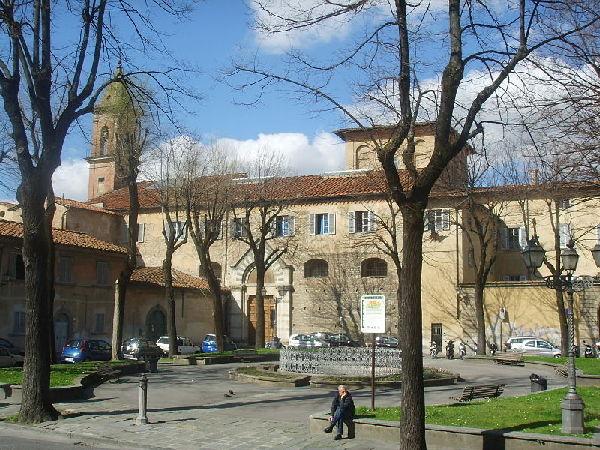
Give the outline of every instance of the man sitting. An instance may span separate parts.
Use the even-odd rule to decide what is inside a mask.
[[[327,433],[331,433],[334,427],[337,426],[337,433],[334,439],[338,440],[342,438],[343,430],[343,424],[346,423],[348,430],[348,438],[353,440],[355,432],[353,420],[355,412],[355,406],[351,395],[345,385],[340,385],[338,388],[338,392],[333,401],[331,407],[330,425],[323,430]]]

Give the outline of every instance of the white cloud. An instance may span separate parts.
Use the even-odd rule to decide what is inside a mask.
[[[64,196],[68,198],[85,201],[87,199],[88,181],[88,163],[82,159],[72,159],[62,162],[61,166],[55,171],[53,178],[53,186],[56,197],[60,197]]]
[[[300,133],[289,133],[259,134],[256,139],[242,140],[223,138],[218,141],[235,150],[240,161],[249,161],[255,158],[261,150],[266,150],[281,154],[284,162],[294,174],[313,174],[328,171],[343,170],[345,158],[344,151],[344,145],[334,134],[322,132],[317,134],[311,139],[307,135]]]

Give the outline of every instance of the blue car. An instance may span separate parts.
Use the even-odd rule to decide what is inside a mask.
[[[205,353],[213,353],[218,352],[217,344],[216,339],[216,334],[207,334],[202,342],[201,347],[201,351]],[[224,349],[225,351],[237,349],[237,345],[226,336],[224,336]]]
[[[112,349],[110,344],[104,340],[76,339],[68,342],[63,349],[60,358],[61,362],[70,363],[75,363],[87,361],[107,361],[111,360],[112,354]]]

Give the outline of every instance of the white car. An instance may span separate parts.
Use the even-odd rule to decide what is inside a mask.
[[[524,340],[522,352],[532,354],[543,356],[549,356],[557,358],[561,356],[561,350],[545,340],[537,339]]]
[[[505,344],[507,351],[523,351],[524,342],[533,339],[537,339],[537,336],[513,336],[508,339]]]
[[[328,347],[330,347],[330,344],[324,340],[311,336],[307,334],[294,334],[289,337],[288,347],[303,348]]]
[[[183,355],[188,354],[192,354],[201,351],[199,346],[194,345],[190,339],[185,337],[177,337],[178,345],[178,350],[179,354]],[[169,351],[169,336],[161,336],[156,343],[159,348],[167,355]]]

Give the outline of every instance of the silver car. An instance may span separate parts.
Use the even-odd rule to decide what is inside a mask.
[[[532,354],[536,355],[553,357],[557,358],[561,356],[561,350],[550,343],[544,340],[538,339],[531,339],[523,341],[523,346],[521,351],[528,354]]]

